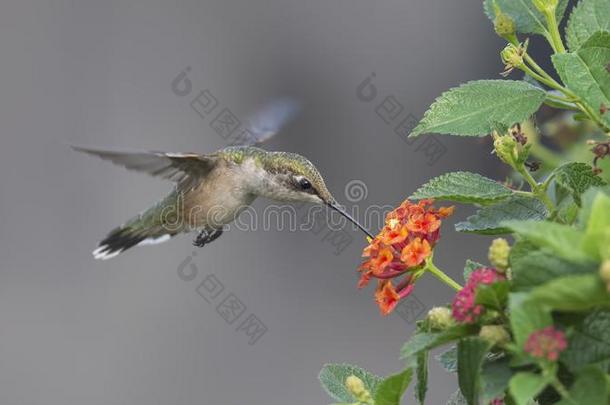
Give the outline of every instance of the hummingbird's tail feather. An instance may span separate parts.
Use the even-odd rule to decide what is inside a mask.
[[[164,219],[163,210],[166,208],[171,208],[175,198],[175,194],[170,194],[168,197],[139,215],[113,230],[101,241],[96,249],[92,253],[95,259],[107,260],[114,257],[128,249],[134,246],[150,245],[164,242],[168,240],[173,236],[182,231],[181,227],[168,223]]]
[[[161,243],[166,241],[176,234],[168,233],[160,234],[156,233],[151,235],[144,232],[133,232],[133,229],[120,227],[114,230],[105,238],[101,241],[96,249],[92,253],[95,259],[107,260],[116,256],[128,249],[134,246],[149,245]]]
[[[116,256],[128,249],[134,246],[150,245],[162,243],[169,239],[177,233],[171,233],[166,230],[152,229],[149,230],[143,229],[138,230],[131,227],[119,227],[110,232],[110,234],[101,241],[96,249],[92,253],[95,259],[107,260]]]

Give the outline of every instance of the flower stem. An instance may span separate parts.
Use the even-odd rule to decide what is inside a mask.
[[[535,179],[531,175],[527,169],[523,165],[515,168],[524,178],[530,186],[532,194],[539,199],[545,204],[551,215],[555,212],[555,206],[546,193],[548,185],[548,181],[543,185],[539,185]]]
[[[572,111],[577,110],[579,109],[574,105],[570,103],[564,103],[563,101],[555,99],[551,97],[547,94],[547,96],[543,102],[548,106],[557,109],[568,110]]]
[[[525,53],[524,56],[524,61],[528,64],[532,66],[533,70],[524,64],[519,68],[536,80],[550,87],[551,88],[559,91],[565,95],[571,103],[581,111],[592,121],[606,133],[610,136],[610,129],[588,105],[582,101],[580,97],[579,97],[569,89],[563,86],[556,81],[542,68],[537,64],[529,54]],[[551,99],[553,101],[559,101],[556,96],[551,95],[547,92],[547,99]],[[571,105],[567,103],[563,108],[570,109]],[[565,52],[565,47],[561,53]],[[568,100],[560,100],[564,102]],[[563,46],[560,39],[561,46]]]
[[[535,72],[533,77],[539,81],[554,89],[559,91],[564,94],[568,97],[570,101],[575,102],[581,100],[578,96],[569,89],[563,86],[559,83],[539,65],[536,62],[529,54],[525,53],[524,56],[524,60],[527,64],[531,65]],[[524,71],[529,74],[533,71],[526,65]]]
[[[552,383],[552,385],[565,401],[571,404],[577,405],[577,401],[576,403],[571,397],[568,391],[564,385],[563,385],[556,377]]]
[[[532,192],[536,193],[538,189],[538,184],[536,181],[526,168],[522,165],[520,167],[516,167],[517,171],[520,173],[530,186],[532,191]]]
[[[562,102],[566,104],[570,104],[571,109],[576,107],[573,103],[574,100],[569,98],[551,93],[546,93],[546,97],[555,101]]]
[[[560,90],[560,86],[555,83],[555,82],[550,80],[535,72],[529,67],[527,65],[523,64],[523,65],[519,67],[526,73],[533,78],[539,82],[545,84],[550,87],[556,90]]]
[[[552,47],[556,53],[565,53],[566,51],[559,32],[558,24],[556,19],[555,8],[544,13],[546,18],[550,36],[549,41]]]
[[[451,278],[441,270],[433,264],[431,258],[426,261],[426,265],[425,270],[429,271],[433,275],[440,280],[457,291],[460,291],[463,287]]]

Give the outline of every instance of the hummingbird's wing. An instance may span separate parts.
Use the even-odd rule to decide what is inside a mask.
[[[240,145],[249,146],[261,144],[278,133],[287,123],[296,117],[300,109],[300,103],[293,99],[289,98],[279,98],[267,104],[248,119],[246,121],[246,126],[248,130],[248,135],[236,141]]]
[[[186,186],[195,180],[206,176],[212,169],[216,163],[218,158],[211,155],[202,155],[191,153],[140,152],[112,151],[100,150],[73,146],[73,149],[82,152],[93,155],[112,162],[131,170],[144,172],[150,175],[170,180],[176,182],[182,186]]]

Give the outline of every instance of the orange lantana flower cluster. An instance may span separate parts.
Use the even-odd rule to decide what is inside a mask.
[[[434,200],[422,200],[415,204],[406,199],[402,204],[387,215],[384,227],[363,251],[364,261],[359,269],[361,277],[357,287],[362,288],[367,285],[372,277],[377,278],[378,282],[375,297],[383,315],[387,315],[395,308],[400,299],[404,298],[412,292],[417,275],[415,271],[422,268],[439,238],[441,219],[452,214],[454,207],[443,207],[436,210],[432,205]],[[395,287],[392,280],[400,278]]]

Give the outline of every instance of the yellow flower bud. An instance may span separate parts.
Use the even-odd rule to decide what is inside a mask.
[[[366,388],[362,380],[355,375],[351,375],[346,378],[345,386],[350,394],[360,403],[371,403],[373,399],[371,394]]]
[[[500,55],[502,60],[505,65],[505,69],[502,73],[503,76],[506,76],[512,72],[516,68],[522,68],[524,65],[523,59],[526,51],[526,45],[522,45],[516,46],[512,44],[508,44],[501,52]]]
[[[516,161],[516,156],[517,142],[512,136],[508,135],[497,135],[494,140],[494,150],[497,156],[504,162],[509,165],[514,166]]]
[[[488,257],[490,262],[499,272],[503,272],[507,269],[509,264],[508,261],[510,251],[510,247],[506,239],[502,238],[498,238],[493,240],[489,248]]]
[[[508,44],[501,52],[501,57],[504,63],[511,66],[516,67],[520,66],[523,62],[523,58],[519,51],[518,47],[512,44]]]
[[[351,375],[346,378],[345,385],[347,389],[350,393],[356,397],[358,397],[363,394],[366,390],[366,389],[362,380],[356,376],[355,375]]]
[[[448,328],[454,325],[454,320],[451,313],[450,309],[446,307],[433,307],[428,313],[427,318],[430,324],[433,329],[438,329],[443,330]]]
[[[515,38],[516,30],[515,22],[511,17],[504,13],[498,8],[496,11],[496,16],[494,20],[494,29],[497,34],[501,37],[506,39],[510,41]]]
[[[518,140],[514,134],[500,135],[496,133],[493,134],[494,140],[494,150],[498,157],[505,163],[515,168],[522,165],[528,158],[531,145],[523,137],[523,143]]]
[[[481,327],[479,334],[481,338],[495,345],[500,345],[506,343],[510,341],[510,337],[509,333],[505,330],[503,326],[497,325],[486,325]]]

